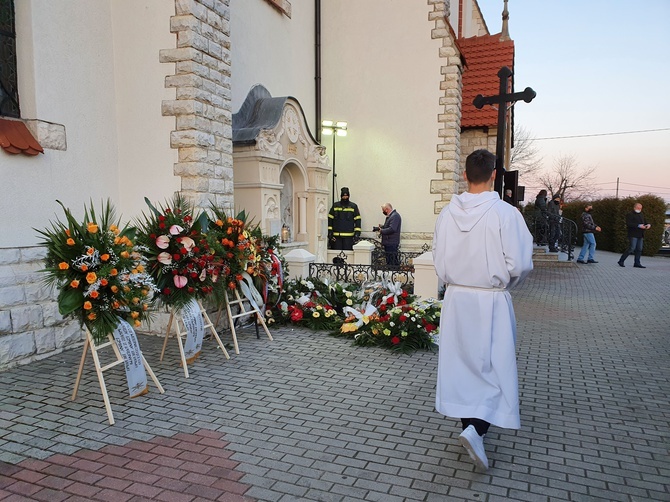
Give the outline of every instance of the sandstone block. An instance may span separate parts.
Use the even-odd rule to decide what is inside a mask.
[[[197,177],[211,177],[215,175],[215,165],[204,162],[182,162],[174,164],[174,173],[176,176]]]
[[[174,33],[185,30],[190,30],[199,31],[201,25],[202,25],[201,21],[191,14],[185,15],[172,16],[170,19],[170,31]]]
[[[12,316],[12,330],[14,333],[18,333],[43,327],[44,323],[43,318],[43,314],[41,306],[37,305],[31,305],[27,306],[23,306],[12,309],[11,318]]]
[[[178,156],[179,162],[198,162],[205,161],[209,160],[209,150],[204,147],[184,147],[179,149],[179,153]]]
[[[203,55],[201,51],[192,47],[180,47],[182,48],[170,49],[161,49],[159,52],[159,62],[164,63],[171,63],[189,61],[193,61],[198,62],[202,61]]]
[[[9,363],[14,362],[31,355],[35,353],[36,349],[34,339],[32,332],[27,332],[12,335],[0,336],[0,367],[6,366]]]
[[[12,286],[0,287],[0,305],[4,308],[25,304],[25,291],[23,286],[18,285],[16,286]]]
[[[10,310],[0,310],[0,335],[11,333],[11,314]]]
[[[48,327],[40,329],[34,331],[35,345],[37,354],[41,354],[54,351],[56,347],[55,344],[55,327]]]
[[[7,265],[12,264],[19,263],[21,258],[20,248],[0,248],[0,265]]]
[[[76,344],[84,339],[84,332],[77,321],[72,321],[60,327],[54,329],[55,336],[55,348],[61,348]]]
[[[194,130],[184,130],[180,131],[172,131],[170,135],[170,143],[172,148],[187,147],[199,146],[206,147],[210,147],[215,145],[215,140],[212,134],[205,132]]]

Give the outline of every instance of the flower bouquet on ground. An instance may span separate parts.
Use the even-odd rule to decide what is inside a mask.
[[[285,324],[295,324],[304,326],[314,330],[325,330],[330,331],[337,330],[342,323],[342,318],[338,315],[337,311],[322,291],[327,290],[326,286],[318,280],[302,279],[294,279],[286,283],[280,302],[266,313],[269,321]]]
[[[421,349],[433,350],[437,333],[439,329],[439,320],[441,309],[441,302],[431,300],[423,302],[392,307],[384,312],[374,311],[360,317],[355,315],[350,316],[341,327],[341,333],[353,335],[355,344],[362,346],[379,346],[406,353]]]
[[[120,222],[115,216],[115,210],[109,201],[102,205],[100,214],[96,215],[92,202],[85,210],[83,223],[78,222],[61,202],[57,201],[63,208],[66,218],[66,223],[59,221],[51,222],[51,227],[44,230],[37,230],[47,251],[43,272],[47,273],[44,282],[59,289],[58,302],[60,315],[76,317],[88,328],[96,342],[100,342],[108,335],[113,333],[122,318],[136,327],[144,320],[149,320],[150,308],[156,288],[151,276],[147,274],[143,248],[133,242],[135,230],[129,227],[119,228]]]
[[[221,273],[221,266],[217,263],[204,234],[207,227],[208,219],[204,212],[194,217],[192,206],[179,194],[176,194],[172,200],[156,208],[149,200],[144,198],[150,209],[149,215],[144,213],[139,224],[138,241],[144,246],[148,264],[148,271],[154,279],[159,291],[159,298],[166,305],[180,310],[193,299],[202,300],[215,292],[217,282]]]

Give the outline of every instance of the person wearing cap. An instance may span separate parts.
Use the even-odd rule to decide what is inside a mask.
[[[558,252],[558,247],[557,245],[560,238],[561,209],[560,196],[561,194],[557,193],[553,195],[552,199],[547,206],[547,211],[549,226],[549,238],[548,243],[550,252]]]
[[[342,187],[341,192],[341,200],[334,203],[330,210],[328,218],[328,240],[330,249],[341,250],[352,250],[354,242],[360,237],[361,229],[361,216],[357,205],[349,200],[350,194],[348,187]]]

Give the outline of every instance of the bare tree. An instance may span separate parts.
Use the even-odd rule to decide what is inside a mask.
[[[563,155],[556,159],[552,168],[537,175],[538,181],[547,188],[548,192],[552,195],[559,194],[562,200],[568,201],[571,200],[593,198],[595,194],[593,182],[596,167],[581,168],[573,155]]]
[[[519,170],[519,178],[528,179],[535,177],[542,167],[542,159],[539,155],[539,151],[535,146],[534,140],[531,136],[531,132],[521,126],[515,126],[514,131],[514,148],[511,149],[511,153],[509,165],[510,170]]]

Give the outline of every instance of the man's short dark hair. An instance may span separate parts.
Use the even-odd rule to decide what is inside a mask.
[[[494,154],[485,149],[479,149],[471,153],[466,159],[465,167],[468,183],[479,184],[487,182],[491,177],[495,167],[496,158]]]

